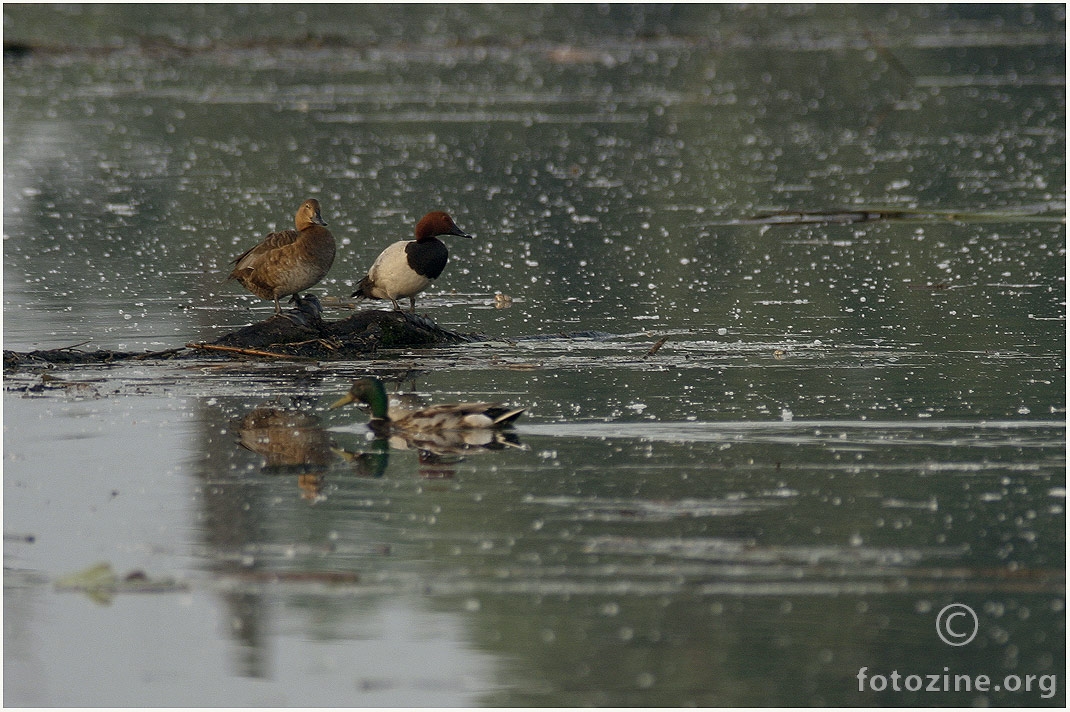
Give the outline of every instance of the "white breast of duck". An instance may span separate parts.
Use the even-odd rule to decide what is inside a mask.
[[[397,299],[406,297],[410,299],[410,307],[414,309],[416,295],[425,290],[443,271],[449,259],[448,248],[437,236],[450,235],[471,238],[472,236],[461,230],[446,212],[437,211],[425,215],[417,224],[415,230],[415,240],[395,242],[380,253],[367,274],[358,284],[352,296],[391,300],[398,309]]]
[[[422,241],[398,241],[386,248],[375,261],[369,271],[367,279],[371,285],[370,296],[381,299],[396,300],[400,298],[414,296],[427,288],[443,271],[448,261],[448,251],[446,245],[436,238]]]

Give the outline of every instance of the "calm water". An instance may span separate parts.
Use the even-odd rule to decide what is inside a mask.
[[[443,326],[491,336],[487,343],[350,362],[135,362],[109,367],[4,373],[4,701],[6,705],[1065,705],[1065,23],[1062,7],[879,7],[287,7],[4,7],[5,39],[42,46],[4,61],[4,348],[162,349],[208,339],[270,315],[272,307],[222,280],[228,261],[268,231],[288,227],[302,199],[317,196],[340,248],[319,295],[345,298],[379,251],[430,209],[447,209],[476,240],[452,242],[450,266],[417,306]],[[325,411],[354,377],[371,373],[427,402],[492,398],[527,406],[515,447],[432,453],[369,441],[361,410]],[[749,219],[769,211],[919,210],[899,220],[774,224]],[[893,691],[892,675],[987,675],[1000,690]],[[150,591],[62,585],[98,562],[147,575]],[[953,647],[937,637],[937,614],[955,602],[976,612],[977,637]]]

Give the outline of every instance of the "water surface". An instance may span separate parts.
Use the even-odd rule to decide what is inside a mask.
[[[451,264],[417,306],[444,327],[488,335],[489,342],[340,362],[140,362],[4,374],[5,705],[1065,705],[1065,25],[1062,8],[884,7],[299,7],[178,9],[5,7],[5,36],[35,49],[4,56],[4,349],[162,349],[213,338],[270,315],[272,306],[223,281],[228,261],[269,231],[288,227],[301,200],[316,196],[340,245],[334,268],[313,293],[344,300],[377,253],[430,209],[447,209],[476,240],[451,242]],[[528,406],[511,447],[433,453],[370,440],[361,410],[326,411],[354,378],[369,373],[429,403],[490,398]],[[874,674],[1034,675],[1029,691],[909,692],[858,686],[859,668]],[[98,562],[162,585],[155,592],[72,590],[56,584]],[[934,620],[950,603],[968,604],[978,615],[977,639],[958,648],[940,642]],[[901,210],[897,217],[867,221],[754,219],[763,213]]]

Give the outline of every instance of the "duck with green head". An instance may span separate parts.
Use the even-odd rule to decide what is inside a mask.
[[[356,402],[366,403],[371,409],[371,420],[369,424],[373,429],[395,429],[405,431],[491,430],[511,427],[516,419],[525,412],[525,408],[511,409],[498,403],[480,402],[441,404],[417,410],[402,410],[389,407],[389,400],[382,382],[370,377],[356,380],[348,392],[329,407],[334,409]]]

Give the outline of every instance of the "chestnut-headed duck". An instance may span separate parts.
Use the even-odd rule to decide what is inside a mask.
[[[300,292],[316,284],[326,275],[334,261],[336,250],[335,240],[322,217],[318,200],[308,199],[298,209],[295,216],[295,228],[273,233],[232,261],[235,267],[227,279],[233,278],[258,297],[273,300],[276,314],[281,314],[279,298],[291,294],[300,305]]]
[[[360,280],[352,296],[364,299],[387,299],[391,301],[395,310],[401,311],[397,299],[407,297],[410,301],[410,312],[415,312],[415,296],[426,289],[443,271],[448,261],[448,251],[446,245],[437,237],[449,235],[467,238],[473,237],[460,229],[448,213],[436,210],[427,214],[415,225],[415,240],[399,241],[388,246],[376,259],[365,277]]]

